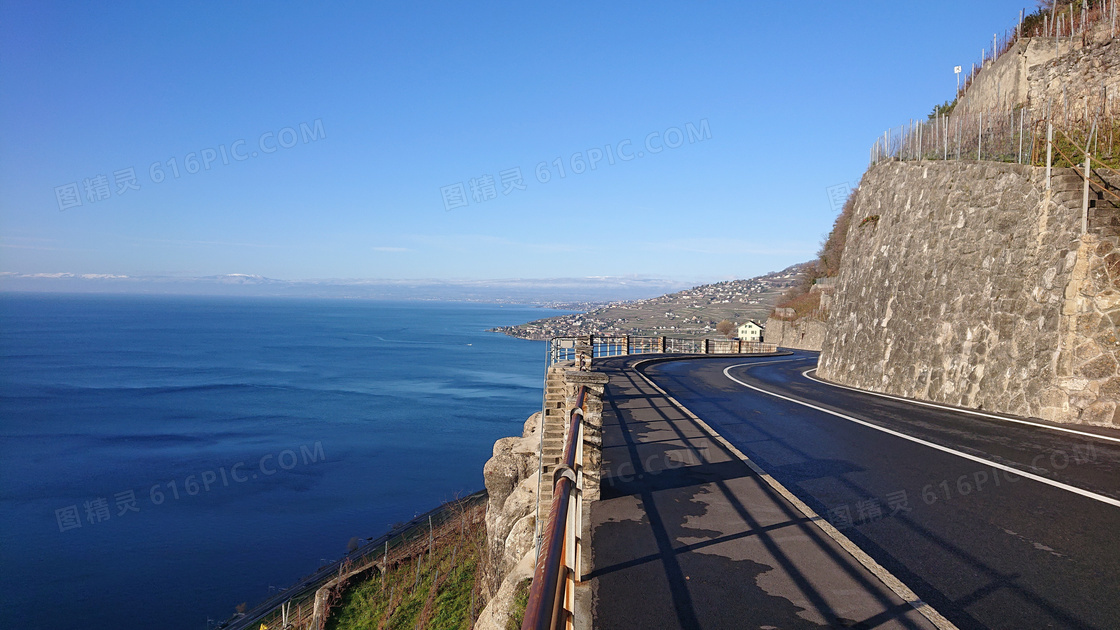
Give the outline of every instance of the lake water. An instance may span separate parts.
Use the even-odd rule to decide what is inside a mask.
[[[351,537],[374,537],[398,522],[482,487],[482,468],[497,437],[519,434],[524,420],[541,406],[545,345],[484,332],[492,326],[514,324],[557,313],[537,308],[456,303],[111,296],[55,296],[0,294],[0,520],[0,627],[16,629],[206,629],[208,618],[224,621],[240,602],[254,603],[344,553]]]

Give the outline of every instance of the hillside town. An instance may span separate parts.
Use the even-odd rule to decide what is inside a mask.
[[[699,286],[649,299],[612,303],[594,310],[551,317],[515,326],[499,327],[492,330],[523,339],[540,340],[556,337],[595,334],[670,335],[681,337],[699,337],[717,334],[716,327],[724,319],[738,325],[751,320],[764,321],[784,291],[795,284],[802,275],[804,264],[798,264],[779,271],[748,279],[727,281]]]

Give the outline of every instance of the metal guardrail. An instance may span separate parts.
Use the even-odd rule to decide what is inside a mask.
[[[570,413],[561,464],[554,471],[553,497],[548,520],[542,537],[543,547],[538,556],[521,630],[551,630],[571,627],[574,604],[575,588],[582,576],[580,526],[582,522],[583,454],[583,419],[586,388],[581,386],[577,392],[576,406]]]
[[[594,335],[582,339],[589,340],[593,358],[658,353],[705,354],[750,354],[775,352],[777,348],[775,344],[733,339],[711,339],[618,335]],[[579,337],[555,337],[550,340],[548,364],[552,365],[561,362],[576,360]]]
[[[576,402],[567,419],[562,456],[559,464],[553,473],[552,501],[547,521],[540,538],[541,542],[521,630],[571,630],[575,605],[575,589],[582,579],[582,542],[581,538],[583,485],[583,420],[588,393],[587,388],[581,385],[577,391]],[[759,354],[776,352],[776,344],[727,339],[695,339],[620,335],[610,336],[558,337],[551,339],[549,347],[549,365],[570,361],[578,371],[587,359],[636,354],[670,353],[689,354]]]

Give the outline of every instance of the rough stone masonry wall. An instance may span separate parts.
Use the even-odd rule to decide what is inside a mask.
[[[1053,38],[1038,37],[1018,39],[1010,49],[993,62],[987,62],[962,96],[954,113],[965,113],[1005,111],[1027,102],[1030,71],[1057,56]]]
[[[791,308],[776,308],[773,315],[766,322],[763,339],[767,343],[773,343],[780,347],[816,351],[820,351],[827,331],[826,322],[835,290],[835,278],[823,277],[817,279],[810,289],[810,293],[819,293],[819,306],[817,314],[794,319],[795,310]]]
[[[1116,333],[1120,318],[1120,259],[1115,229],[1081,237],[1081,204],[1048,202],[1043,168],[997,163],[956,162],[890,163],[875,166],[864,175],[849,233],[818,371],[822,377],[844,384],[909,397],[1064,422],[1120,425],[1120,345]],[[872,214],[881,218],[863,223]]]
[[[792,320],[769,317],[765,323],[764,342],[776,344],[780,347],[817,351],[821,351],[826,332],[826,323],[820,319],[802,318]]]
[[[1064,120],[1067,113],[1072,120],[1084,119],[1087,106],[1090,119],[1096,115],[1103,101],[1112,114],[1120,104],[1116,93],[1120,86],[1120,46],[1112,36],[1109,22],[1105,20],[1083,35],[1057,37],[1036,37],[1017,40],[1010,49],[993,62],[988,61],[960,98],[953,114],[974,114],[978,112],[1009,111],[1018,106],[1027,106],[1041,113],[1049,106],[1055,120]]]
[[[1070,120],[1094,119],[1103,105],[1108,113],[1115,115],[1120,104],[1117,92],[1120,88],[1120,44],[1109,32],[1110,24],[1106,21],[1095,28],[1085,37],[1059,38],[1059,55],[1052,55],[1044,62],[1030,68],[1028,80],[1028,98],[1023,102],[1037,111],[1050,105],[1054,121],[1064,120],[1068,116]],[[1054,38],[1044,38],[1049,42],[1048,46],[1053,47]]]

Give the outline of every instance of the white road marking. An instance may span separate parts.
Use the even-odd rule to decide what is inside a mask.
[[[757,364],[745,363],[729,366],[723,370],[724,375],[729,379],[743,386],[761,393],[801,405],[901,438],[973,461],[1001,469],[1008,472],[1114,506],[1120,507],[1120,500],[1115,499],[1037,475],[1009,466],[946,447],[834,411],[815,405],[756,387],[734,377],[729,374],[730,369],[741,367],[750,367]]]
[[[1050,430],[1064,432],[1092,438],[1120,443],[1120,438],[1103,435],[1062,427],[1043,424],[1021,419],[933,403],[904,398],[877,392],[845,386],[830,382],[808,375],[808,372],[815,371],[816,368],[811,368],[800,373],[806,378],[825,385],[913,404],[999,420],[1009,422],[1023,424]]]

